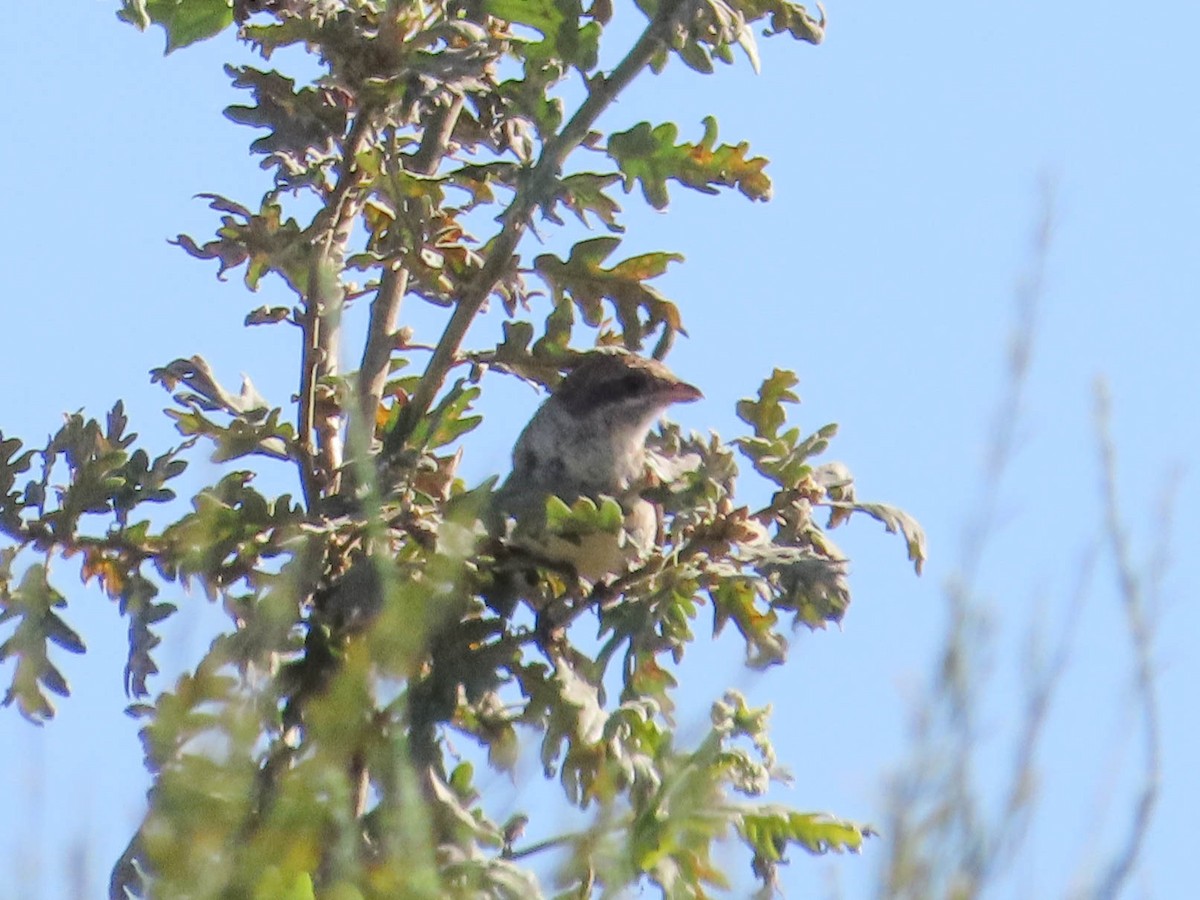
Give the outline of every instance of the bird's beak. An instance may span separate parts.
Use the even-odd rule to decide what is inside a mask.
[[[679,381],[667,387],[665,393],[671,403],[681,403],[692,402],[703,398],[702,392],[694,386],[685,382]]]

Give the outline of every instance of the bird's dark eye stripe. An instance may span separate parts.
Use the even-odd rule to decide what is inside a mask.
[[[581,414],[590,409],[600,408],[608,404],[619,403],[632,399],[649,399],[657,394],[662,376],[641,367],[631,369],[623,363],[611,357],[598,355],[571,372],[555,392],[564,408],[575,414]]]
[[[632,372],[593,386],[587,393],[588,398],[587,405],[596,406],[621,401],[631,397],[635,397],[645,392],[648,384],[646,377],[642,373]]]
[[[646,378],[642,373],[632,372],[623,376],[620,380],[617,387],[620,394],[627,396],[643,390],[646,384]]]

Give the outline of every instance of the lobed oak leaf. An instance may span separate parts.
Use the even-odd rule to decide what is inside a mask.
[[[698,143],[676,143],[679,127],[669,122],[655,127],[644,121],[626,131],[609,136],[607,151],[624,176],[626,193],[631,191],[635,183],[640,183],[644,198],[656,209],[665,209],[669,202],[667,182],[673,180],[702,193],[715,194],[720,187],[732,187],[751,200],[768,200],[771,194],[771,183],[764,171],[768,161],[763,157],[746,157],[749,147],[747,143],[717,145],[717,123],[712,116],[704,118],[704,135]]]
[[[160,25],[166,33],[165,54],[216,35],[234,22],[234,15],[229,0],[122,0],[122,7],[117,13],[118,18],[144,31],[152,24]]]

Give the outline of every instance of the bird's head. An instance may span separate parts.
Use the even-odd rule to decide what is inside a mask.
[[[677,377],[661,363],[623,352],[596,351],[583,357],[528,423],[514,447],[512,472],[502,489],[508,493],[549,492],[568,500],[583,495],[621,495],[641,477],[644,467],[646,438],[653,424],[672,404],[697,400],[702,392]]]
[[[552,396],[552,401],[576,419],[602,422],[607,428],[636,434],[641,441],[653,423],[672,404],[698,400],[703,396],[699,389],[677,377],[661,362],[622,352],[593,352],[585,357],[566,377]]]

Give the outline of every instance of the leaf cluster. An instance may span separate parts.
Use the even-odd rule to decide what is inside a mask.
[[[151,627],[175,611],[173,604],[155,602],[159,589],[142,571],[143,564],[158,565],[160,547],[147,519],[131,519],[144,503],[166,503],[176,496],[167,483],[181,475],[187,463],[179,457],[183,445],[151,460],[144,450],[129,450],[138,435],[125,432],[127,422],[121,402],[116,404],[103,424],[73,413],[42,449],[21,451],[20,440],[0,438],[0,530],[11,542],[0,566],[0,621],[16,621],[14,634],[0,646],[0,659],[15,658],[17,667],[3,704],[15,703],[25,717],[37,722],[50,718],[55,710],[46,690],[65,697],[70,690],[48,652],[50,643],[77,654],[84,651],[84,642],[55,610],[66,606],[65,598],[49,581],[50,564],[57,557],[79,557],[83,581],[96,580],[129,621],[129,652],[125,670],[126,688],[136,694],[146,694],[146,678],[158,671],[150,655],[158,640]],[[13,563],[29,556],[43,560],[29,565],[17,586],[11,583]],[[13,490],[23,478],[23,490]]]

